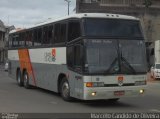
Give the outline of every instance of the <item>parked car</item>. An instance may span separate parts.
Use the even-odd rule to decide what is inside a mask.
[[[153,77],[155,79],[160,79],[160,63],[156,63],[155,66],[151,67],[151,77]]]
[[[4,66],[4,70],[7,71],[8,71],[9,63],[7,60]]]

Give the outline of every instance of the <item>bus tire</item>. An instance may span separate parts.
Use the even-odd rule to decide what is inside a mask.
[[[62,97],[65,101],[71,101],[70,92],[70,87],[68,81],[66,77],[64,77],[61,82],[60,85],[60,93]]]
[[[17,79],[17,82],[20,87],[24,86],[23,85],[23,80],[22,79],[21,70],[19,68],[17,71],[17,77],[16,75]]]
[[[117,102],[120,98],[112,98],[114,99],[109,99],[109,101],[115,103],[113,102]]]
[[[27,71],[24,71],[23,76],[24,87],[27,89],[31,88],[30,87],[29,83],[29,79]]]

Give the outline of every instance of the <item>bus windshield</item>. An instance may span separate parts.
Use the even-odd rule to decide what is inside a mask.
[[[127,37],[142,38],[143,36],[141,31],[140,24],[138,20],[133,20],[111,19],[94,18],[87,18],[85,19],[84,20],[84,24],[85,36],[97,36],[114,37]]]
[[[118,56],[116,48],[116,42],[112,40],[91,40],[86,43],[86,61],[85,68],[88,72],[89,73],[106,73],[109,68],[113,61],[114,63],[115,61],[114,65],[116,65],[117,60],[115,60],[117,57]],[[112,73],[114,73],[114,71],[109,72]],[[118,69],[118,64],[117,67]]]
[[[88,73],[95,74],[133,74],[142,73],[146,72],[147,66],[146,68],[145,56],[144,51],[145,53],[145,45],[144,41],[140,40],[131,40],[133,41],[127,40],[91,40],[86,43],[86,59],[85,68]]]

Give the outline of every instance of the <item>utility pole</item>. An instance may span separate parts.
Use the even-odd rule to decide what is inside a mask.
[[[69,12],[70,2],[72,1],[68,0],[63,0],[66,1],[68,4],[68,16],[70,12],[70,10]]]

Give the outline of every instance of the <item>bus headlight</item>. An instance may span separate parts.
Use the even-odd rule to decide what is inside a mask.
[[[87,82],[86,85],[86,87],[104,87],[104,82]]]
[[[147,84],[146,81],[136,81],[135,84],[135,86],[142,85],[146,85]]]
[[[96,96],[96,92],[92,92],[91,94],[92,96]]]
[[[145,93],[144,92],[144,90],[142,89],[138,92],[141,94]]]

